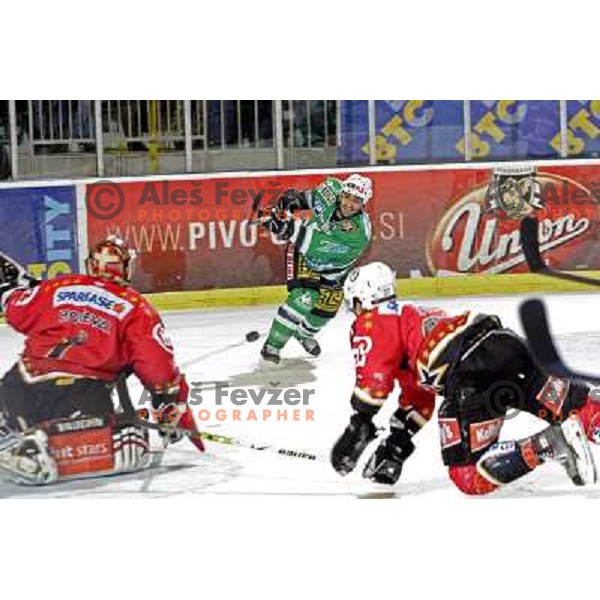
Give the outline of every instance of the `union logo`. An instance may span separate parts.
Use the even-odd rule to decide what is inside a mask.
[[[452,200],[445,213],[435,226],[429,237],[426,250],[427,265],[433,275],[443,272],[449,274],[524,272],[528,271],[520,240],[519,217],[531,211],[531,206],[527,204],[528,211],[515,211],[515,218],[500,218],[496,211],[489,211],[489,185],[485,183]],[[536,175],[536,184],[544,208],[535,210],[540,222],[540,250],[550,266],[563,269],[592,268],[596,251],[594,242],[598,232],[598,200],[583,186],[574,180],[554,174],[541,172]]]

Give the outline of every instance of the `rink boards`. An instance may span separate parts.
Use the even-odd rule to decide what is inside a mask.
[[[489,205],[493,164],[479,163],[354,169],[164,176],[66,181],[36,181],[0,185],[0,228],[3,251],[25,264],[34,276],[45,278],[82,269],[89,244],[111,233],[125,237],[138,253],[133,283],[160,307],[178,309],[275,304],[284,296],[284,247],[263,230],[249,223],[252,201],[260,191],[264,207],[273,204],[284,189],[313,187],[329,176],[344,177],[357,170],[373,178],[375,194],[368,208],[373,225],[373,241],[362,261],[383,260],[397,270],[399,294],[406,297],[427,297],[514,293],[584,291],[589,288],[529,274],[521,251],[518,224],[523,211],[508,215]],[[538,177],[547,206],[538,215],[543,224],[542,252],[552,266],[566,270],[600,271],[600,258],[598,205],[600,201],[600,162],[588,160],[538,162]]]
[[[560,293],[598,291],[593,286],[566,281],[557,280],[534,274],[508,274],[504,275],[479,275],[439,278],[433,277],[397,280],[397,291],[400,298],[435,298],[483,295],[499,296],[508,292],[516,294],[538,293]],[[169,310],[206,309],[231,306],[235,307],[277,304],[286,298],[286,286],[266,286],[253,288],[229,288],[218,290],[207,290],[146,294],[150,301],[160,310]],[[600,278],[600,271],[590,271],[589,276]]]

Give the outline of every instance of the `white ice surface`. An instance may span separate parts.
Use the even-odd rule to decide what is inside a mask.
[[[355,472],[343,479],[334,472],[325,459],[314,461],[280,456],[266,451],[207,443],[207,453],[201,455],[185,440],[167,450],[161,467],[140,474],[64,483],[44,488],[27,488],[10,483],[4,475],[0,475],[0,498],[9,497],[163,497],[182,494],[242,495],[314,495],[321,496],[419,498],[461,498],[448,478],[440,457],[437,423],[435,417],[417,437],[417,450],[405,467],[400,482],[392,488],[375,485],[361,478],[362,465],[373,449],[369,448]],[[349,399],[353,384],[353,368],[348,339],[351,316],[346,312],[337,317],[319,336],[324,353],[317,359],[305,360],[300,346],[293,339],[283,353],[302,377],[314,369],[314,381],[301,385],[297,389],[316,389],[307,407],[314,411],[315,422],[290,422],[293,407],[288,407],[288,422],[262,419],[262,409],[275,411],[286,407],[255,407],[258,421],[231,421],[232,410],[237,408],[245,418],[252,406],[237,407],[225,400],[221,407],[228,412],[228,420],[218,423],[213,416],[217,408],[213,391],[202,391],[203,403],[193,410],[208,409],[214,418],[199,425],[215,433],[237,437],[246,441],[309,451],[326,457],[333,442],[343,429],[350,414]],[[267,332],[275,307],[165,313],[164,318],[176,348],[177,358],[191,381],[222,381],[241,373],[251,373],[256,369],[258,353],[265,336],[253,344],[242,340],[249,329]],[[546,296],[553,328],[564,356],[573,367],[600,372],[597,353],[600,348],[600,316],[594,311],[598,296],[587,294]],[[559,466],[545,465],[530,475],[492,496],[508,497],[547,496],[600,497],[600,485],[575,489]],[[521,332],[516,310],[523,297],[509,296],[428,301],[453,312],[469,309],[501,315],[504,324]],[[6,326],[0,324],[0,369],[3,373],[13,364],[22,346],[22,338]],[[506,439],[524,436],[542,428],[542,423],[522,413],[505,424],[501,438]],[[283,378],[276,370],[252,375],[266,387]],[[396,404],[391,398],[377,420],[383,426]],[[132,398],[139,397],[141,389],[137,381],[132,388]],[[284,376],[297,377],[285,365]],[[600,465],[600,452],[595,453]]]

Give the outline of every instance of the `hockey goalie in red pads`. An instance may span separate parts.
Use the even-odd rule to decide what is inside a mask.
[[[0,305],[9,325],[25,336],[25,348],[19,360],[4,376],[0,390],[0,464],[23,483],[44,484],[70,477],[130,472],[145,468],[149,462],[148,430],[131,422],[126,424],[115,416],[111,394],[118,377],[134,372],[150,392],[162,435],[168,443],[182,438],[181,429],[188,430],[190,439],[201,452],[204,448],[187,403],[188,388],[185,378],[174,363],[173,348],[158,313],[139,293],[130,287],[134,254],[122,240],[111,236],[92,247],[86,262],[87,275],[69,275],[42,282],[31,279],[21,266],[5,256],[0,256]]]
[[[408,303],[401,305],[396,298],[394,273],[384,263],[371,263],[351,272],[345,284],[345,298],[357,317],[352,329],[351,338],[356,367],[356,384],[351,401],[354,411],[349,424],[332,449],[331,460],[333,468],[343,476],[353,470],[368,445],[378,434],[372,419],[393,389],[396,380],[400,385],[399,407],[392,416],[389,436],[381,442],[366,464],[362,476],[379,483],[393,484],[398,481],[404,463],[415,449],[412,438],[431,416],[436,394],[444,397],[438,413],[443,460],[455,485],[465,494],[486,494],[525,475],[548,460],[555,460],[564,466],[572,481],[579,485],[596,481],[596,470],[586,437],[600,443],[600,405],[589,396],[589,387],[545,375],[534,362],[524,341],[512,331],[504,328],[496,316],[468,312],[451,317],[439,309],[425,309]],[[517,441],[497,442],[508,408],[518,408],[545,420],[551,425],[539,433]],[[498,397],[494,392],[499,383],[508,387],[515,393]]]

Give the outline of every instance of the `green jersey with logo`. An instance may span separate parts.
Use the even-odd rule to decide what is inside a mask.
[[[342,190],[342,183],[338,179],[330,178],[307,193],[310,208],[312,212],[311,218],[303,224],[295,243],[296,247],[304,257],[308,266],[318,272],[335,274],[347,271],[355,264],[367,247],[371,239],[372,232],[369,216],[363,211],[348,218],[340,219],[335,216]]]

